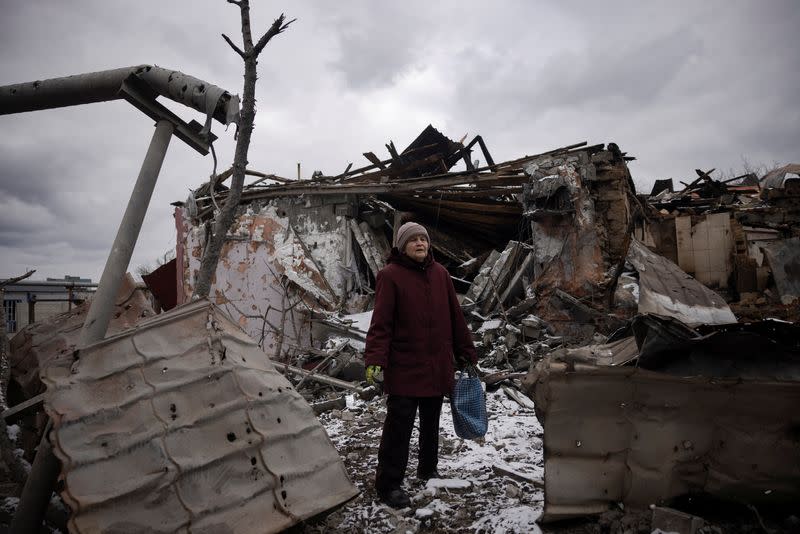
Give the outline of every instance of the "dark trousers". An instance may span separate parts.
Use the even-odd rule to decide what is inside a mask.
[[[390,395],[387,400],[387,414],[384,424],[378,456],[378,463],[375,486],[378,492],[387,492],[400,486],[404,477],[408,461],[410,440],[418,406],[420,420],[419,435],[418,476],[428,476],[437,469],[438,455],[439,421],[443,397],[409,397]]]

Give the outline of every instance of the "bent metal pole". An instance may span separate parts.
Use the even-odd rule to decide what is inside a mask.
[[[138,177],[109,255],[96,292],[81,331],[79,349],[104,338],[112,313],[122,280],[127,270],[166,152],[175,126],[165,119],[158,122]]]
[[[104,338],[122,280],[127,270],[175,126],[167,119],[158,122],[119,228],[81,332],[79,349]],[[21,495],[18,508],[11,524],[10,532],[37,532],[49,502],[51,494],[60,471],[60,464],[54,456],[48,435],[51,425],[48,425],[39,445],[34,463]]]

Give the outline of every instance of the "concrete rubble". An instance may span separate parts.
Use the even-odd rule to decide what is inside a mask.
[[[248,346],[228,351],[243,366],[232,374],[262,372],[286,391],[273,406],[305,422],[321,448],[313,458],[335,472],[324,485],[332,499],[316,498],[316,507],[279,496],[275,473],[308,472],[308,453],[286,452],[287,463],[260,466],[270,447],[269,431],[252,448],[257,467],[273,477],[240,476],[242,487],[260,482],[208,517],[191,506],[183,506],[192,525],[223,518],[236,504],[269,498],[270,525],[281,528],[326,510],[355,496],[348,472],[362,494],[352,502],[364,505],[370,499],[368,479],[361,472],[376,448],[383,412],[376,390],[363,384],[363,350],[370,319],[376,273],[383,267],[396,227],[410,219],[427,226],[436,258],[450,271],[475,340],[496,426],[504,419],[531,429],[524,447],[455,480],[417,488],[414,511],[387,516],[385,511],[369,511],[385,519],[385,529],[478,530],[502,523],[466,512],[450,525],[442,521],[452,505],[441,492],[498,493],[485,505],[500,514],[510,501],[524,507],[508,524],[533,531],[538,523],[591,516],[602,531],[677,527],[680,531],[713,532],[715,517],[700,521],[704,510],[682,510],[682,497],[700,495],[769,509],[800,499],[800,450],[798,440],[800,393],[800,199],[798,165],[788,165],[763,177],[745,176],[722,182],[704,170],[677,192],[671,180],[658,180],[650,195],[637,193],[627,162],[633,160],[615,144],[579,144],[496,164],[482,138],[456,143],[429,125],[402,153],[389,141],[387,160],[366,151],[368,165],[331,176],[318,171],[307,181],[248,171],[256,180],[245,187],[235,223],[226,238],[209,300],[201,310],[225,325],[226,336]],[[227,194],[224,174],[174,205],[177,242],[175,263],[152,278],[152,291],[165,310],[164,318],[202,312],[190,301],[215,207]],[[81,471],[92,466],[74,458],[98,453],[84,446],[72,451],[59,436],[57,453],[67,467],[65,496],[74,513],[69,527],[75,532],[101,524],[102,507],[86,500],[109,488],[80,488]],[[85,433],[86,416],[74,411],[81,377],[63,375],[40,360],[39,371],[54,395],[48,411],[63,433]],[[179,476],[184,459],[190,472],[202,473],[217,460],[188,455],[167,465],[167,476]],[[507,436],[497,432],[469,450],[499,453],[513,449]],[[259,415],[247,386],[241,402],[229,399],[252,425]],[[344,530],[365,527],[361,516],[345,507],[334,513]],[[130,445],[118,444],[110,460],[123,477]],[[195,442],[213,434],[214,419],[198,421]],[[308,403],[322,422],[339,455],[309,417]],[[168,408],[160,441],[187,439],[170,430]],[[451,435],[444,438],[443,454],[464,449]],[[316,483],[310,477],[286,477],[309,492]],[[16,380],[31,382],[29,369],[18,365]],[[126,335],[135,339],[151,327],[141,325]],[[265,356],[244,366],[244,353]],[[172,459],[167,447],[151,458]],[[288,446],[304,431],[283,436]],[[203,448],[217,454],[225,442]]]

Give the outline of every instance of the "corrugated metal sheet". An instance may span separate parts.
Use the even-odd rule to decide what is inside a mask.
[[[534,388],[537,411],[544,428],[545,470],[545,500],[543,520],[548,521],[604,512],[612,502],[640,508],[683,494],[702,491],[754,504],[797,502],[800,497],[800,450],[797,446],[797,430],[800,426],[800,382],[671,376],[634,367],[598,367],[580,364],[554,363],[540,374]]]
[[[632,239],[627,259],[639,273],[640,281],[640,294],[638,306],[639,314],[651,313],[675,318],[690,325],[705,324],[723,324],[736,322],[736,318],[722,297],[693,278],[668,259],[654,253],[636,239]]]
[[[51,367],[59,367],[68,371],[74,360],[73,354],[79,339],[82,326],[91,303],[87,301],[69,311],[26,326],[11,339],[10,346],[11,350],[12,378],[24,394],[25,399],[36,396],[45,389],[40,380],[40,369]],[[114,312],[108,327],[108,334],[114,334],[132,327],[145,318],[156,315],[147,298],[141,290],[137,289],[135,282],[130,274],[126,274],[121,285],[115,306]]]
[[[47,410],[54,423],[54,452],[62,462],[63,498],[73,511],[69,526],[71,532],[176,532],[253,533],[276,532],[348,500],[359,492],[349,481],[341,460],[311,409],[250,338],[220,310],[204,300],[176,308],[83,350],[71,371],[60,368],[46,371],[43,380],[48,384]]]

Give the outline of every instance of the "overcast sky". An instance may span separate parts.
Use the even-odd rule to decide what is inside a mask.
[[[655,178],[691,179],[694,168],[741,169],[743,156],[755,164],[800,162],[800,45],[800,5],[796,1],[538,2],[409,1],[391,2],[340,0],[336,2],[253,2],[253,27],[260,35],[281,11],[298,21],[268,45],[259,61],[258,113],[249,156],[251,169],[292,177],[300,161],[305,179],[316,169],[335,175],[350,163],[365,164],[362,152],[371,150],[386,158],[384,144],[392,139],[401,150],[430,122],[451,138],[481,134],[497,162],[578,142],[613,142],[638,159],[630,165],[638,189],[648,193]],[[153,131],[152,121],[127,103],[120,101],[0,117],[0,279],[37,268],[36,277],[78,275],[98,280]],[[241,94],[242,62],[219,36],[224,32],[240,43],[239,9],[223,0],[182,0],[133,2],[40,0],[27,2],[0,0],[0,86],[139,64],[155,64],[189,74]],[[176,244],[171,201],[182,200],[211,174],[212,161],[173,138],[129,269],[150,263]],[[221,171],[233,161],[233,133],[214,123]],[[170,106],[185,120],[203,118],[187,108]]]

